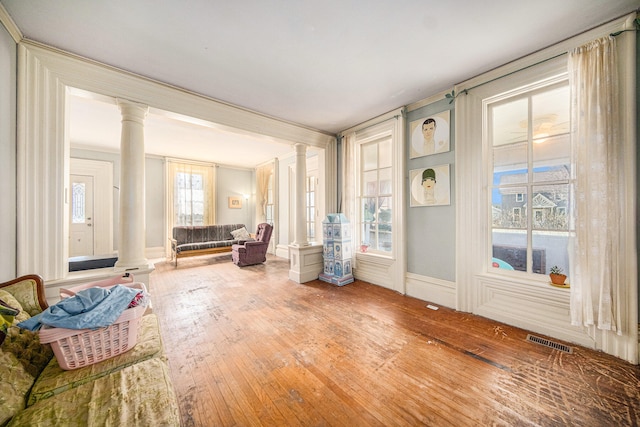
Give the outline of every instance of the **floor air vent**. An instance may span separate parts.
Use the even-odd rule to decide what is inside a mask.
[[[572,354],[572,348],[566,345],[554,342],[547,339],[528,334],[526,340],[527,341],[535,343],[557,350],[567,353]]]

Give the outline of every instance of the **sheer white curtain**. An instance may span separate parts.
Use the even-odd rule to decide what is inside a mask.
[[[266,211],[268,200],[268,187],[270,178],[274,171],[274,163],[270,163],[265,165],[261,166],[256,169],[257,192],[256,199],[257,200],[256,209],[257,223],[265,222],[266,218]]]
[[[595,326],[599,329],[615,331],[621,335],[621,298],[624,294],[619,265],[624,256],[621,252],[620,219],[622,215],[624,198],[620,193],[624,187],[621,156],[623,143],[620,139],[620,120],[618,110],[618,77],[615,38],[610,36],[593,41],[570,52],[568,66],[572,97],[572,118],[573,170],[575,181],[573,204],[573,225],[575,233],[570,246],[570,261],[571,296],[570,300],[571,320],[573,325]]]
[[[342,158],[343,182],[341,206],[340,210],[347,218],[350,222],[351,232],[351,236],[357,236],[355,228],[358,221],[356,205],[356,165],[355,142],[355,131],[343,137],[342,148]],[[356,258],[355,253],[361,242],[352,241],[352,268],[356,268]]]
[[[166,201],[167,221],[167,236],[172,238],[172,229],[174,225],[206,225],[215,224],[215,166],[211,164],[195,163],[189,163],[181,160],[167,159],[166,166],[166,182],[165,186],[167,197]],[[171,253],[167,241],[166,248],[167,254]],[[195,217],[198,223],[192,222]]]

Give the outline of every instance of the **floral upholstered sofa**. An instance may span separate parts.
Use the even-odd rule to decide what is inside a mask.
[[[0,332],[0,338],[5,337],[0,347],[0,426],[179,426],[179,411],[163,350],[156,314],[147,314],[142,317],[136,346],[124,353],[97,363],[73,370],[62,370],[54,356],[50,345],[39,343],[38,334],[14,325],[46,309],[43,280],[38,276],[31,275],[22,277],[0,284],[0,298],[6,307],[16,308],[19,313],[8,324],[7,317],[3,315],[5,333]]]

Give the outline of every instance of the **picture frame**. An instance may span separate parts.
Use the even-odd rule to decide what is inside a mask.
[[[409,137],[409,147],[410,159],[436,154],[442,153],[450,151],[450,109],[439,113],[426,116],[414,121],[410,122]]]
[[[238,196],[229,196],[228,199],[228,207],[231,209],[241,209],[242,207],[242,198]]]
[[[424,167],[419,169],[410,170],[410,207],[451,205],[450,184],[450,164],[441,165]]]

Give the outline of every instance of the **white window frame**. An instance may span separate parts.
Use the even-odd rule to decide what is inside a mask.
[[[635,222],[635,214],[629,209],[621,219],[626,238],[621,243],[626,249],[625,267],[627,271],[624,281],[629,282],[627,303],[623,319],[630,334],[618,336],[614,333],[591,333],[588,329],[572,326],[569,316],[569,291],[548,286],[541,274],[539,282],[532,277],[508,277],[487,272],[487,226],[490,222],[489,216],[487,188],[483,188],[488,167],[487,152],[482,148],[487,136],[483,132],[483,100],[528,84],[558,76],[566,71],[566,52],[596,39],[624,29],[632,29],[636,15],[633,13],[603,26],[586,32],[455,86],[457,97],[455,110],[456,160],[456,272],[457,292],[456,309],[474,313],[509,324],[560,339],[596,348],[636,363],[638,359],[637,320],[638,305],[637,296],[637,250],[635,246]],[[617,36],[618,55],[621,79],[620,94],[624,109],[622,142],[625,154],[625,171],[635,171],[635,59],[635,33],[628,32]],[[634,200],[637,190],[634,176],[625,176],[626,185],[623,190],[628,200]]]
[[[317,212],[318,180],[316,176],[307,174],[305,181],[305,196],[306,200],[305,209],[305,216],[307,237],[309,241],[315,241],[319,238],[318,234],[317,221],[318,223]],[[310,197],[312,193],[314,197]],[[311,203],[311,199],[313,199],[313,203]],[[312,214],[314,218],[311,218]]]
[[[384,134],[377,138],[371,138],[358,142],[358,172],[359,184],[357,190],[357,209],[358,215],[356,221],[356,225],[358,232],[359,240],[357,244],[364,244],[367,239],[363,234],[364,224],[362,220],[363,216],[363,199],[368,198],[374,198],[376,201],[382,197],[387,197],[391,198],[392,214],[393,215],[394,196],[393,191],[393,177],[394,173],[392,161],[390,167],[379,168],[379,150],[378,153],[378,163],[376,168],[364,171],[363,159],[361,154],[364,147],[375,144],[377,148],[382,142],[389,142],[393,146],[393,141],[390,134]],[[378,171],[391,168],[392,185],[391,183],[391,193],[380,193],[380,180],[375,181],[377,182],[375,194],[365,196],[363,192],[362,177],[363,173],[368,172]],[[385,257],[393,257],[394,242],[392,236],[394,230],[392,225],[391,236],[391,251],[386,251],[372,247],[368,248],[367,252]],[[379,246],[379,229],[377,229],[376,236],[377,246]],[[371,222],[378,227],[380,223],[377,219]]]
[[[352,153],[347,157],[349,165],[343,191],[350,196],[344,199],[344,211],[351,222],[354,259],[354,277],[404,294],[406,290],[406,273],[405,269],[406,261],[404,242],[406,242],[405,216],[404,207],[405,202],[404,185],[405,153],[404,142],[404,117],[402,109],[398,109],[351,129],[345,130],[342,135],[346,136],[346,148],[345,153]],[[369,251],[365,253],[360,251],[361,231],[358,222],[361,215],[359,202],[360,188],[360,144],[382,138],[386,135],[391,137],[393,154],[392,165],[392,218],[391,222],[392,230],[392,251],[379,254]]]
[[[541,274],[532,272],[533,268],[533,236],[536,229],[535,224],[537,220],[536,211],[533,205],[533,200],[536,195],[534,189],[539,186],[559,184],[567,184],[571,186],[571,182],[567,180],[536,182],[534,178],[532,151],[536,142],[534,136],[530,134],[523,137],[522,143],[526,143],[527,151],[527,180],[510,186],[527,188],[525,193],[516,193],[515,202],[525,202],[525,205],[511,209],[515,220],[517,215],[518,220],[526,219],[524,227],[519,230],[526,232],[526,250],[527,258],[526,263],[527,271],[513,271],[501,269],[493,269],[491,273],[508,275],[517,274],[537,275],[531,278],[539,282]],[[529,120],[531,120],[531,97],[549,90],[568,84],[568,75],[561,70],[565,67],[558,63],[558,76],[537,81],[533,75],[532,82],[519,87],[515,89],[484,100],[483,105],[483,116],[485,120],[484,128],[483,149],[486,153],[487,169],[486,185],[490,187],[494,179],[493,174],[493,147],[490,140],[489,129],[488,111],[491,105],[505,100],[518,99],[528,99],[529,108]],[[496,229],[492,224],[492,217],[488,215],[489,219],[487,239],[487,266],[492,265],[492,251],[493,243],[492,232]],[[491,193],[488,193],[488,212],[492,211]],[[565,235],[569,235],[568,231],[560,230],[552,234]],[[546,273],[542,273],[543,285],[547,284]],[[516,229],[503,229],[504,232],[512,232]],[[546,264],[546,271],[555,263]],[[531,131],[531,126],[529,126],[529,134]],[[544,218],[543,213],[539,212]]]
[[[362,181],[363,167],[362,150],[364,146],[374,143],[378,143],[390,139],[393,147],[393,138],[391,132],[387,132],[377,133],[379,134],[371,133],[356,139],[356,160],[357,170],[356,175],[357,179],[356,194],[356,215],[354,219],[355,234],[356,238],[354,244],[358,246],[366,240],[362,232],[363,228],[362,219],[363,215],[362,208],[362,199],[365,197],[362,193]],[[368,248],[366,253],[378,255],[380,257],[393,259],[397,243],[392,237],[392,246],[391,251],[383,251],[372,248]],[[396,204],[394,199],[398,196],[392,192],[390,196],[392,199],[392,216],[396,216],[395,209]],[[394,187],[394,178],[395,172],[392,160],[392,190]],[[394,225],[392,220],[392,233],[394,230]]]

